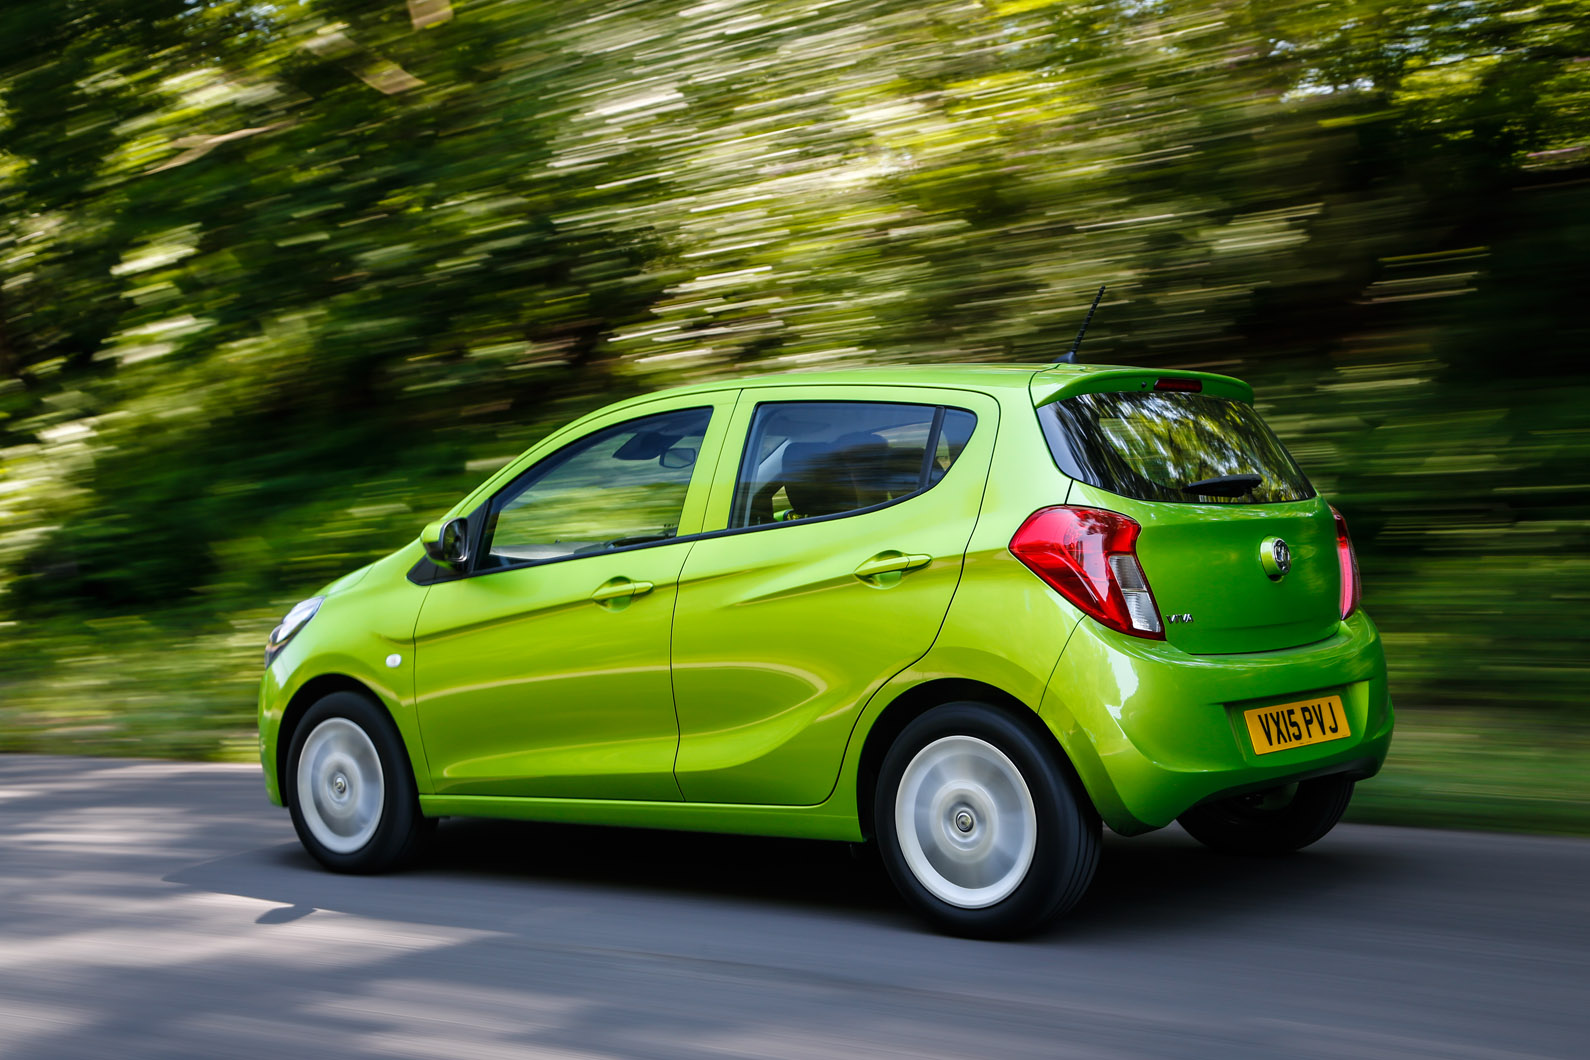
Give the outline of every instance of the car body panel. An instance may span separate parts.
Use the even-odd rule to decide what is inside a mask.
[[[416,708],[438,794],[514,795],[631,799],[679,799],[672,772],[678,737],[669,668],[669,639],[679,570],[692,543],[681,543],[511,570],[439,583],[431,588],[416,629]],[[654,585],[644,595],[603,602],[591,600],[591,593],[621,577]]]
[[[1332,635],[1339,620],[1340,576],[1334,522],[1329,505],[1319,496],[1291,503],[1245,504],[1153,503],[1121,497],[1079,482],[1069,496],[1070,504],[1109,509],[1133,517],[1142,527],[1136,550],[1161,614],[1166,616],[1165,640],[1189,654],[1263,652],[1310,644]],[[1278,536],[1290,546],[1291,568],[1285,576],[1272,580],[1261,561],[1261,544]]]
[[[1025,394],[1007,395],[996,446],[997,471],[988,477],[978,522],[967,545],[962,581],[932,649],[888,687],[893,696],[935,679],[962,678],[995,687],[1036,712],[1056,662],[1082,614],[1036,577],[1009,550],[1009,542],[1019,526],[1034,509],[1065,502],[1071,484],[1049,457],[1038,423],[1025,403]]]
[[[605,799],[568,799],[485,796],[420,795],[421,811],[429,817],[463,816],[696,831],[860,842],[865,837],[859,825],[853,792],[847,799],[837,792],[834,797],[817,806],[782,806]]]
[[[674,624],[673,676],[680,731],[677,779],[687,801],[797,805],[819,804],[832,791],[855,716],[880,685],[929,650],[959,581],[962,558],[979,509],[999,421],[997,401],[979,393],[915,387],[829,387],[743,390],[730,433],[730,453],[743,444],[758,404],[765,402],[852,401],[961,406],[978,414],[978,424],[964,450],[942,479],[921,493],[860,514],[753,527],[697,541],[685,563]],[[724,527],[738,478],[739,460],[722,459],[713,489],[707,525]],[[890,553],[931,557],[931,561],[904,572],[864,580],[855,574],[859,564]]]
[[[258,702],[261,759],[270,799],[280,806],[279,763],[289,750],[278,741],[283,718],[301,690],[312,683],[340,679],[368,690],[388,709],[403,737],[420,792],[429,791],[429,775],[413,701],[412,666],[413,626],[427,589],[406,579],[406,572],[425,555],[417,541],[370,565],[362,576],[344,576],[317,593],[326,598],[310,626],[316,635],[294,637],[267,668],[262,678]],[[387,665],[393,655],[398,656],[398,666]]]
[[[1360,761],[1365,775],[1377,770],[1389,746],[1393,717],[1380,638],[1371,620],[1360,610],[1341,623],[1335,634],[1321,642],[1293,649],[1239,655],[1195,656],[1166,643],[1119,634],[1092,622],[1080,623],[1054,671],[1039,712],[1069,752],[1096,806],[1112,828],[1127,835],[1165,825],[1197,802],[1243,787],[1258,788]],[[1241,711],[1253,706],[1285,703],[1324,693],[1342,696],[1352,737],[1256,757],[1242,728]]]
[[[416,707],[437,794],[672,800],[680,798],[672,773],[679,739],[668,656],[679,572],[701,528],[717,458],[733,408],[733,390],[629,408],[586,419],[581,436],[654,413],[706,407],[713,411],[684,499],[677,539],[437,582],[424,602],[414,633]],[[651,586],[639,595],[596,600],[597,591],[627,581]]]

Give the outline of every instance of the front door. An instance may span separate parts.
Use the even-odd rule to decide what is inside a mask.
[[[981,394],[888,387],[779,388],[743,392],[720,463],[705,527],[723,531],[697,542],[683,565],[674,630],[674,686],[681,733],[676,779],[687,801],[789,805],[815,805],[830,795],[858,712],[882,684],[928,651],[948,609],[979,509],[997,428],[997,403]]]
[[[696,407],[601,424],[535,463],[470,516],[478,557],[465,576],[431,586],[416,625],[416,687],[419,724],[437,793],[679,801],[672,773],[678,738],[669,669],[670,630],[680,569],[700,522],[722,425],[713,425],[712,394]]]

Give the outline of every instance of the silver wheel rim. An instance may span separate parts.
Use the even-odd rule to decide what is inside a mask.
[[[1026,877],[1037,847],[1036,811],[1028,786],[1012,759],[990,743],[974,737],[960,735],[941,738],[921,749],[905,769],[895,799],[895,824],[901,851],[914,876],[931,894],[950,905],[970,909],[989,907],[1009,896]]]
[[[331,718],[317,725],[304,742],[297,768],[298,799],[304,822],[315,839],[333,853],[346,854],[359,850],[369,842],[381,822],[385,800],[384,779],[378,753],[368,734],[354,722],[344,718]]]

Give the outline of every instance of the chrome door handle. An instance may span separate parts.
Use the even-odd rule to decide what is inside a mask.
[[[882,575],[907,572],[928,565],[932,560],[932,556],[924,554],[906,554],[895,551],[888,551],[879,554],[861,563],[854,571],[855,576],[864,580],[876,578]]]
[[[597,588],[589,597],[592,601],[601,602],[634,597],[650,592],[654,587],[654,583],[646,581],[634,581],[621,577],[610,580]]]

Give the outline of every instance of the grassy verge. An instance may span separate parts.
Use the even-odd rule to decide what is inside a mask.
[[[116,621],[7,643],[5,677],[0,679],[0,751],[132,756],[247,761],[255,758],[254,705],[263,636],[277,612],[269,609],[239,617],[233,628],[187,636],[154,629],[135,621]],[[1558,713],[1497,709],[1401,709],[1391,755],[1382,774],[1360,786],[1347,819],[1362,822],[1590,836],[1590,731]]]
[[[1359,786],[1347,819],[1361,822],[1590,836],[1590,731],[1565,715],[1498,708],[1494,709],[1399,710],[1396,736],[1383,772]]]
[[[234,627],[193,633],[179,629],[157,629],[141,618],[119,618],[20,633],[12,626],[0,660],[0,751],[241,761],[257,759],[256,704],[263,641],[276,609],[239,616]]]

